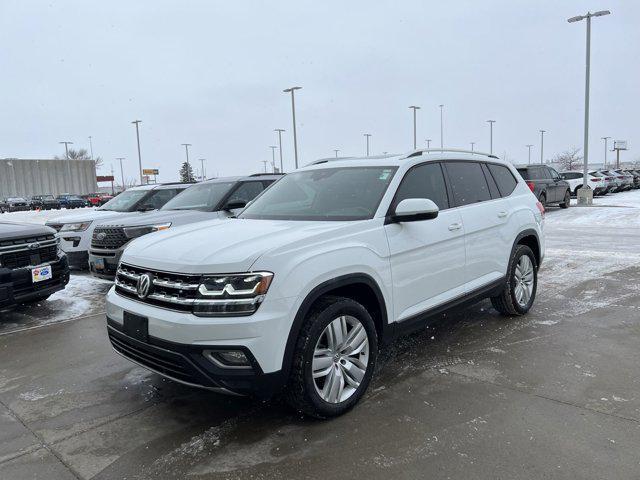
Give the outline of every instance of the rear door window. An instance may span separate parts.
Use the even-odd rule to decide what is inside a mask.
[[[481,167],[480,163],[476,162],[460,161],[450,161],[444,163],[453,194],[454,200],[456,206],[462,206],[489,200],[491,199],[489,188]]]
[[[490,173],[486,164],[482,163],[481,166],[490,191],[491,198],[494,199],[500,198],[501,196],[496,183],[494,179]]]
[[[488,168],[496,183],[499,190],[500,190],[501,196],[505,197],[510,195],[516,187],[517,181],[509,168],[502,165],[492,164],[488,164]]]

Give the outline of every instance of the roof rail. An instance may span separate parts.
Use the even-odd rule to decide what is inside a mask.
[[[424,153],[451,153],[449,152],[458,153],[466,153],[476,155],[486,156],[492,158],[498,158],[497,156],[490,153],[488,153],[463,149],[447,148],[434,148],[430,149],[419,149],[415,150],[406,157],[408,158],[418,156]]]
[[[270,173],[266,172],[268,173],[257,173],[249,175],[249,177],[267,176],[280,175],[284,175],[284,173],[280,172],[274,173]]]
[[[356,160],[377,159],[381,159],[393,157],[398,157],[398,154],[382,154],[380,155],[374,155],[357,157],[353,156],[345,157],[330,157],[318,159],[311,162],[305,165],[306,166],[313,165],[335,161],[350,160]]]

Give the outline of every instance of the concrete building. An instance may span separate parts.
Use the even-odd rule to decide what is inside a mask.
[[[97,190],[95,162],[90,160],[23,159],[0,159],[0,197],[17,196],[28,196],[42,194],[51,194],[56,195],[64,193],[79,194],[93,193]]]

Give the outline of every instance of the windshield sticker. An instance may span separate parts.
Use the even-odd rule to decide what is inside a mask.
[[[391,174],[392,172],[392,170],[388,169],[384,170],[383,171],[378,178],[381,180],[387,180]]]

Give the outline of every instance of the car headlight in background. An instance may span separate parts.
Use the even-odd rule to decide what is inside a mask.
[[[60,230],[60,232],[74,232],[85,231],[91,225],[92,221],[87,222],[69,223],[64,224]]]
[[[273,278],[273,272],[255,272],[253,273],[205,276],[198,288],[196,300],[194,304],[194,314],[201,316],[217,316],[250,315],[256,311],[264,299]]]
[[[156,231],[165,230],[171,227],[171,223],[166,223],[162,224],[148,225],[129,227],[125,227],[124,232],[125,236],[129,239],[133,239]]]

